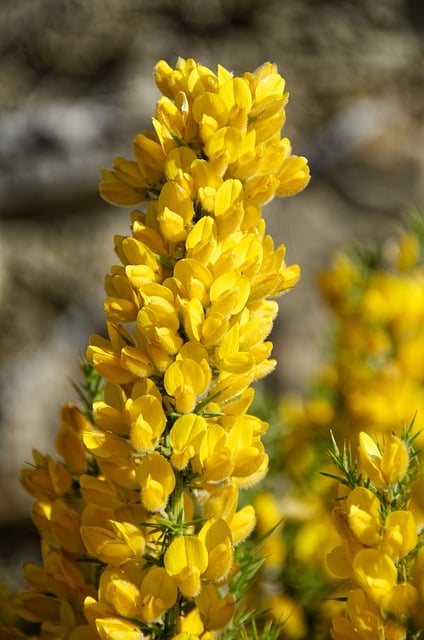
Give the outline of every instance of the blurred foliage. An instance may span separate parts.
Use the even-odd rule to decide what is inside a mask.
[[[254,598],[271,608],[276,619],[284,623],[281,637],[296,640],[311,638],[322,640],[329,638],[330,619],[341,609],[342,603],[338,600],[340,585],[328,571],[325,558],[340,540],[330,514],[338,496],[334,459],[329,453],[335,441],[347,447],[354,457],[358,444],[358,434],[363,431],[378,439],[393,433],[400,437],[408,425],[415,423],[418,433],[414,444],[419,451],[423,448],[424,373],[424,218],[414,211],[396,237],[379,246],[352,245],[336,253],[330,270],[319,275],[318,283],[329,312],[327,358],[303,395],[272,397],[261,387],[256,397],[255,412],[271,424],[265,444],[270,455],[270,473],[262,483],[260,492],[252,488],[258,519],[257,535],[278,520],[283,519],[283,524],[267,541],[269,553],[261,573],[262,582],[257,582]],[[424,506],[421,489],[423,480],[421,472],[414,486],[414,499],[419,513]]]

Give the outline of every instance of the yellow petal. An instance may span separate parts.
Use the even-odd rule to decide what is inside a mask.
[[[200,579],[201,574],[206,570],[208,563],[208,554],[205,545],[196,536],[181,536],[173,540],[167,550],[164,557],[164,565],[168,574],[177,578],[180,591],[187,597],[191,597],[198,594],[201,586]]]
[[[279,196],[290,196],[298,193],[306,187],[310,179],[310,171],[306,158],[299,156],[291,156],[284,161],[282,166],[276,176],[279,183],[276,193]]]
[[[354,558],[352,567],[354,576],[359,585],[369,594],[376,603],[380,602],[382,598],[386,595],[397,582],[397,569],[390,557],[376,549],[367,548],[359,551]]]
[[[223,126],[227,123],[229,114],[228,109],[223,99],[217,94],[209,92],[205,92],[198,95],[193,102],[192,109],[194,119],[197,123],[201,123],[204,116],[206,114],[214,119],[219,127]]]
[[[195,599],[196,604],[200,612],[202,621],[206,629],[213,630],[217,630],[223,628],[230,620],[233,615],[235,607],[235,601],[231,593],[221,597],[216,588],[210,584],[204,584],[202,591]]]
[[[143,640],[144,636],[140,628],[133,623],[127,620],[115,617],[109,618],[97,618],[95,622],[97,631],[102,640]]]
[[[43,622],[46,620],[59,620],[60,600],[52,596],[47,595],[34,592],[23,592],[14,597],[13,602],[14,607],[18,614],[22,616],[26,621],[37,623]]]
[[[240,131],[233,127],[226,126],[219,129],[216,133],[209,137],[205,144],[205,151],[208,157],[212,162],[215,160],[223,160],[225,166],[237,160],[242,151],[242,135]]]
[[[129,207],[135,206],[145,201],[147,199],[145,189],[135,189],[128,184],[119,179],[114,171],[102,170],[102,173],[104,180],[99,183],[99,191],[102,198],[108,202],[114,205]]]

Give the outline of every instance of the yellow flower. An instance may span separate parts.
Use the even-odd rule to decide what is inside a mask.
[[[109,529],[100,526],[84,525],[81,526],[81,534],[85,547],[90,555],[107,564],[120,564],[129,558],[138,558],[142,556],[145,546],[145,540],[140,530],[136,525],[129,523],[123,523],[111,520]]]
[[[144,621],[148,622],[152,622],[158,619],[165,611],[169,609],[175,604],[177,597],[177,583],[167,572],[163,567],[153,566],[147,570],[140,587],[141,600],[142,604],[141,615]]]
[[[69,471],[73,475],[78,475],[86,471],[87,461],[85,452],[82,441],[82,435],[89,427],[89,422],[78,407],[71,404],[67,404],[62,407],[61,414],[61,424],[56,437],[55,445],[55,449],[58,455],[62,457]]]
[[[333,618],[332,623],[331,634],[334,640],[355,640],[358,638],[361,640],[386,640],[384,621],[380,614],[379,610],[374,603],[365,592],[360,589],[356,589],[350,592],[347,603],[347,617],[341,615],[337,615]]]
[[[211,313],[217,313],[226,316],[232,316],[237,314],[243,309],[246,304],[250,294],[250,282],[246,277],[233,272],[227,272],[217,277],[214,281],[210,289]]]
[[[66,502],[58,499],[53,502],[49,518],[51,525],[51,529],[57,545],[67,551],[74,553],[84,553],[84,548],[80,534],[80,526],[81,522],[80,517],[76,510]]]
[[[161,235],[166,241],[175,243],[184,240],[187,236],[194,213],[193,203],[189,193],[180,185],[175,181],[168,181],[163,186],[157,201],[156,210],[157,219],[159,223]]]
[[[46,595],[42,593],[32,592],[23,592],[14,597],[13,603],[16,610],[24,619],[30,622],[42,622],[45,620],[58,620],[60,612],[60,600],[52,596]]]
[[[342,544],[333,548],[326,556],[326,567],[332,575],[340,579],[352,578],[352,559],[348,545]]]
[[[140,187],[136,189],[129,184],[129,181],[124,179],[124,175],[120,174],[119,170],[120,166],[118,158],[115,163],[115,170],[113,171],[102,169],[102,174],[103,180],[100,184],[100,193],[106,200],[112,203],[118,203],[124,206],[132,206],[140,203],[147,199],[147,194],[146,190]],[[140,184],[143,178],[140,175]]]
[[[114,484],[103,478],[98,478],[87,475],[82,475],[80,478],[80,483],[81,493],[87,501],[100,507],[113,509],[118,508],[124,505],[123,497]]]
[[[112,606],[111,606],[105,602],[101,602],[90,596],[88,596],[84,602],[84,614],[85,618],[91,627],[96,631],[96,625],[97,619],[110,618],[114,616],[115,612]]]
[[[305,187],[309,180],[309,172],[305,159],[291,156],[291,149],[287,139],[279,140],[279,132],[285,121],[284,107],[289,95],[283,93],[285,84],[275,65],[265,64],[254,73],[247,73],[236,79],[220,68],[217,75],[193,61],[180,58],[174,71],[163,61],[158,62],[155,71],[156,82],[166,96],[159,100],[156,117],[153,121],[154,133],[137,135],[134,141],[135,163],[118,158],[112,171],[103,171],[104,180],[100,186],[101,195],[113,203],[130,206],[151,198],[153,193],[161,190],[161,184],[165,179],[174,180],[177,176],[175,169],[170,171],[168,157],[183,149],[184,162],[179,169],[188,175],[192,157],[199,156],[202,147],[213,172],[245,180],[256,175],[259,181],[268,181],[270,186],[266,195],[259,199],[264,202],[275,195],[291,195]],[[166,222],[162,230],[166,237],[174,242],[185,237],[184,227],[190,219],[190,211],[175,205],[165,213]],[[263,143],[271,141],[277,150],[267,153]],[[189,148],[193,153],[185,152]]]
[[[193,258],[182,258],[177,262],[174,268],[173,277],[166,280],[167,287],[172,288],[178,296],[186,301],[195,300],[199,301],[203,307],[207,306],[209,302],[209,290],[213,280],[210,270],[201,262]]]
[[[223,628],[230,621],[235,609],[235,603],[234,598],[231,593],[227,593],[225,596],[221,596],[217,588],[210,584],[205,584],[200,593],[195,598],[196,605],[199,610],[202,621],[206,630],[214,630]]]
[[[231,474],[233,481],[240,486],[249,486],[260,480],[266,472],[268,467],[268,457],[265,453],[263,443],[254,433],[253,423],[241,416],[232,426],[227,438],[227,446],[232,452],[234,463],[234,467]]]
[[[252,505],[246,505],[237,512],[239,489],[235,484],[227,484],[221,487],[210,489],[208,498],[204,504],[202,512],[204,517],[209,520],[213,518],[223,518],[230,527],[233,544],[237,545],[250,535],[256,523],[256,518],[255,511]]]
[[[134,378],[133,374],[121,365],[121,349],[124,350],[127,343],[121,336],[119,331],[111,325],[107,325],[110,338],[109,340],[99,336],[91,336],[90,343],[86,353],[88,362],[99,371],[99,373],[111,381],[120,384],[125,384],[131,382]],[[148,367],[148,363],[146,363],[146,376],[148,372],[153,373],[153,369]]]
[[[117,617],[111,617],[107,618],[97,618],[95,623],[97,632],[102,640],[123,640],[124,637],[127,640],[142,640],[144,636],[139,627],[135,624],[125,619]]]
[[[39,592],[48,592],[63,600],[74,600],[81,603],[86,595],[95,591],[85,580],[85,577],[80,567],[68,556],[61,552],[55,551],[43,541],[42,544],[42,554],[43,568],[31,563],[26,563],[24,567],[25,579],[32,589]]]
[[[415,586],[407,582],[394,585],[393,587],[384,597],[381,604],[384,611],[394,616],[406,618],[411,616],[419,601],[419,595]]]
[[[208,482],[220,482],[228,478],[233,470],[234,466],[233,454],[227,445],[227,435],[224,429],[218,424],[211,424],[203,434],[199,444],[199,449],[192,462],[193,471],[199,474],[203,481]]]
[[[140,616],[141,610],[141,596],[139,587],[131,579],[132,576],[128,575],[124,565],[124,569],[117,568],[116,570],[107,569],[102,573],[99,586],[99,595],[101,599],[112,605],[118,615],[128,618],[135,618]]]
[[[143,205],[131,213],[131,233],[114,237],[115,250],[119,263],[105,276],[107,337],[92,335],[85,355],[92,371],[87,372],[87,417],[72,407],[64,409],[55,449],[64,462],[35,453],[35,469],[22,473],[23,484],[36,498],[32,517],[43,538],[43,568],[27,567],[28,579],[43,597],[23,600],[34,620],[42,623],[40,638],[68,640],[136,640],[153,637],[211,640],[230,620],[236,608],[229,578],[238,570],[233,549],[249,535],[256,522],[252,504],[238,509],[239,489],[259,481],[269,469],[262,438],[268,424],[246,413],[253,399],[252,383],[274,369],[270,336],[278,305],[269,299],[293,287],[299,278],[299,266],[285,264],[285,246],[276,247],[267,232],[260,207],[277,195],[291,195],[306,186],[310,173],[305,159],[292,155],[290,143],[280,132],[285,120],[285,83],[274,64],[267,63],[254,72],[236,77],[221,66],[214,72],[192,59],[178,59],[174,68],[160,60],[155,67],[155,80],[161,92],[151,129],[134,135],[132,159],[116,157],[112,170],[102,170],[101,195],[112,204],[128,207]],[[103,378],[104,386],[92,384],[91,375]]]
[[[407,470],[409,462],[409,456],[405,443],[397,437],[393,435],[386,437],[384,443],[382,452],[372,438],[366,432],[361,432],[359,438],[360,443],[358,451],[359,455],[358,462],[358,466],[359,470],[366,474],[377,488],[382,489],[389,485],[392,485],[402,479]]]
[[[21,481],[26,490],[32,495],[36,497],[50,496],[51,497],[64,495],[71,489],[72,483],[72,476],[65,466],[56,462],[49,456],[43,456],[38,452],[34,450],[33,455],[36,469],[24,469],[21,474]]]
[[[251,505],[246,505],[234,513],[231,518],[228,519],[228,523],[230,527],[233,543],[236,546],[245,540],[252,532],[256,523],[255,508]]]
[[[191,597],[198,595],[201,590],[201,576],[206,570],[208,566],[208,552],[204,543],[197,536],[181,536],[174,539],[169,546],[164,557],[164,566],[169,576],[174,576],[177,581],[179,589],[184,596]]]
[[[159,440],[165,428],[166,422],[166,417],[161,404],[155,396],[148,394],[145,394],[127,402],[126,410],[128,414],[130,422],[130,441],[134,448],[138,452],[148,452],[153,451]]]
[[[175,476],[169,461],[156,451],[143,457],[138,466],[136,472],[137,478],[140,484],[141,496],[141,500],[144,506],[148,511],[155,512],[164,509],[169,497],[175,486]]]
[[[254,506],[256,511],[257,523],[257,531],[259,536],[263,537],[262,548],[266,566],[272,568],[279,569],[283,564],[285,557],[285,544],[282,539],[280,527],[282,526],[283,517],[282,510],[275,496],[268,492],[263,491],[256,494],[254,500]]]
[[[307,626],[304,613],[302,609],[296,601],[288,596],[280,595],[267,597],[264,603],[266,607],[270,609],[272,617],[278,624],[283,625],[284,631],[284,635],[287,640],[300,640],[306,636],[307,632]]]
[[[387,594],[397,582],[397,570],[395,565],[391,558],[382,552],[376,549],[361,549],[355,556],[352,564],[354,577],[358,584],[370,595],[374,602],[379,603]]]
[[[104,308],[111,321],[118,322],[130,322],[135,320],[140,306],[139,301],[123,266],[115,266],[105,279],[105,289],[108,295],[104,302]]]
[[[133,448],[131,444],[127,439],[110,432],[103,433],[91,430],[83,434],[83,441],[86,448],[89,452],[101,459],[108,459],[114,461],[124,460],[129,457],[133,452]]]
[[[230,573],[233,563],[234,552],[230,527],[224,519],[213,519],[206,522],[203,526],[198,535],[199,539],[204,543],[208,553],[208,566],[203,575],[204,578],[212,582],[217,583],[224,581]]]
[[[191,414],[187,414],[177,419],[174,423],[169,434],[169,443],[172,447],[171,462],[175,469],[180,470],[186,467],[188,463],[194,456],[198,449],[203,435],[207,428],[207,422],[202,416]]]
[[[187,634],[187,636],[200,636],[204,630],[204,626],[200,616],[200,611],[196,608],[194,608],[184,616],[180,616],[178,620],[178,630],[180,631],[180,635]]]
[[[158,620],[165,611],[174,605],[177,597],[177,588],[175,580],[169,576],[163,567],[153,566],[142,572],[131,566],[127,568],[125,567],[114,570],[106,570],[102,575],[99,590],[100,595],[113,606],[117,613],[126,618],[140,618],[149,623]]]
[[[388,515],[385,521],[385,531],[381,543],[381,549],[394,560],[396,561],[405,556],[416,547],[418,541],[417,526],[413,515],[411,511],[391,511]]]
[[[247,352],[240,352],[239,324],[235,324],[227,333],[215,351],[215,359],[217,364],[221,370],[231,373],[247,373],[255,363],[253,356]]]
[[[198,396],[202,395],[206,390],[209,384],[209,380],[200,364],[189,358],[174,361],[167,369],[164,378],[164,385],[167,393],[175,399],[175,410],[182,413],[189,413],[194,410]]]
[[[119,493],[125,498],[127,497],[126,491],[137,491],[140,487],[137,477],[136,471],[137,467],[137,461],[135,457],[128,457],[121,460],[117,459],[101,459],[101,470],[107,480],[116,486]],[[129,493],[129,500],[131,503],[131,497],[133,494]]]
[[[378,499],[370,490],[363,487],[358,487],[349,493],[347,500],[348,522],[352,531],[360,542],[365,545],[370,546],[376,545],[380,539],[380,534],[382,526],[380,512],[380,504]]]

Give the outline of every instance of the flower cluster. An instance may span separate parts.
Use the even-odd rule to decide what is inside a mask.
[[[32,517],[41,534],[43,567],[27,564],[25,572],[31,590],[15,598],[21,616],[40,625],[39,638],[71,640],[165,638],[191,639],[208,638],[230,621],[236,605],[230,582],[236,573],[235,547],[251,533],[256,521],[252,505],[238,506],[239,490],[258,482],[267,472],[268,460],[261,438],[269,425],[247,412],[254,396],[251,384],[274,369],[268,338],[278,306],[271,298],[295,286],[300,268],[284,264],[284,245],[276,248],[266,231],[260,207],[275,195],[292,195],[306,186],[310,175],[305,158],[292,156],[289,141],[279,135],[285,118],[284,81],[273,64],[265,64],[255,72],[236,77],[220,66],[216,74],[192,60],[179,59],[174,69],[162,60],[156,65],[155,78],[161,93],[151,131],[134,136],[134,160],[116,159],[113,170],[103,172],[100,194],[113,204],[131,207],[145,203],[145,209],[131,212],[132,235],[115,237],[115,249],[120,261],[105,278],[107,337],[92,335],[86,354],[94,378],[105,380],[104,390],[90,389],[87,415],[73,405],[65,406],[55,448],[62,461],[34,452],[34,468],[23,471],[22,482],[35,499]]]
[[[281,403],[281,412],[294,434],[284,445],[287,452],[287,464],[292,467],[295,474],[307,473],[310,461],[316,461],[317,439],[327,441],[330,428],[338,438],[356,441],[360,431],[380,434],[389,433],[415,418],[418,425],[424,421],[424,371],[422,365],[424,357],[424,221],[419,215],[413,215],[397,237],[391,238],[378,248],[351,247],[337,253],[330,268],[319,275],[319,285],[327,307],[332,314],[331,354],[312,382],[310,393],[306,399],[285,397]],[[296,440],[299,431],[305,434],[305,448],[300,449]],[[326,444],[319,449],[325,456]]]
[[[337,578],[350,580],[344,612],[333,618],[331,633],[334,640],[366,640],[373,638],[392,640],[407,638],[421,638],[423,597],[422,582],[422,535],[417,518],[419,512],[411,499],[411,488],[418,466],[418,459],[413,447],[414,437],[409,429],[404,432],[400,438],[393,434],[386,436],[380,445],[363,431],[359,437],[358,458],[355,464],[346,449],[341,454],[336,445],[333,458],[341,474],[340,479],[345,490],[333,512],[334,521],[342,541],[328,556],[328,568]]]
[[[337,338],[338,355],[337,368],[328,374],[335,392],[342,394],[344,413],[348,420],[344,434],[357,434],[364,427],[377,433],[388,432],[402,424],[408,424],[416,414],[418,422],[422,422],[424,403],[424,377],[421,363],[424,355],[424,265],[421,252],[422,234],[422,221],[417,217],[398,239],[386,245],[383,251],[377,254],[362,252],[336,256],[332,270],[321,275],[320,282],[326,300],[340,322]]]
[[[303,632],[298,624],[293,630],[287,622],[283,630],[283,637],[293,640],[326,636],[328,624],[338,607],[334,596],[334,577],[330,575],[325,561],[328,553],[338,544],[338,536],[331,518],[331,509],[337,494],[336,483],[320,473],[329,471],[328,446],[330,429],[338,441],[346,440],[356,449],[360,431],[381,437],[399,429],[415,418],[415,425],[422,426],[424,413],[424,370],[422,366],[424,338],[424,224],[421,216],[413,213],[397,235],[376,248],[359,246],[346,248],[337,253],[330,268],[319,275],[319,283],[328,309],[331,313],[329,331],[331,350],[315,376],[311,380],[304,396],[286,394],[276,405],[266,396],[259,414],[273,425],[266,437],[272,437],[270,469],[264,485],[278,496],[277,510],[285,525],[279,529],[283,560],[272,576],[274,602],[276,594],[285,601],[284,618],[291,622],[298,614],[298,604],[302,602]],[[415,485],[414,500],[423,508],[422,491],[424,476],[421,472]],[[419,450],[423,448],[423,435],[421,431],[414,442]],[[267,597],[262,605],[268,607]]]

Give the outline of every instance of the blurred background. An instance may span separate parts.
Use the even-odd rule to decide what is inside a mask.
[[[173,66],[178,56],[193,57],[213,70],[219,63],[239,74],[269,61],[276,62],[291,94],[284,133],[291,139],[294,153],[309,157],[313,179],[305,192],[291,199],[275,200],[264,209],[269,230],[277,242],[287,245],[287,263],[299,262],[303,275],[298,288],[282,299],[273,337],[278,368],[268,382],[276,396],[306,386],[325,349],[325,312],[315,285],[316,273],[328,266],[336,249],[351,241],[384,242],[413,208],[424,210],[424,4],[417,0],[4,0],[0,4],[0,541],[1,575],[13,583],[20,560],[33,554],[34,538],[27,518],[30,502],[18,484],[19,469],[31,456],[32,447],[51,453],[62,403],[76,398],[70,380],[79,381],[79,361],[91,333],[104,331],[103,276],[114,262],[113,234],[129,232],[128,212],[106,205],[98,196],[99,167],[111,167],[115,154],[130,158],[133,134],[149,128],[158,94],[152,76],[154,64],[162,57]]]

